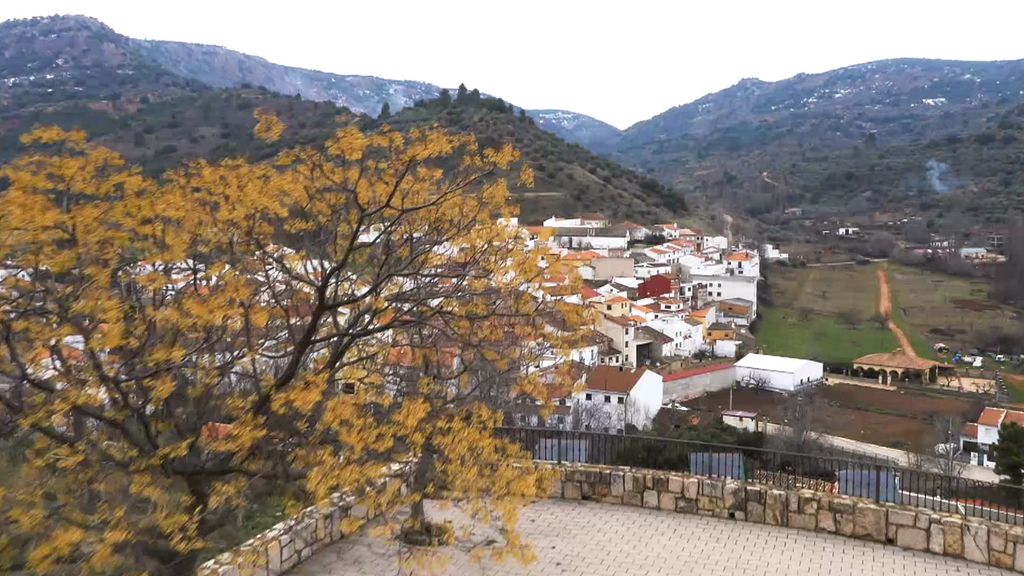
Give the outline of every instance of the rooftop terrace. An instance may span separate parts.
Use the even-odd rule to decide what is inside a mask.
[[[587,575],[646,576],[683,574],[706,575],[882,575],[889,576],[959,574],[1003,576],[1011,572],[954,559],[836,535],[663,511],[592,502],[547,500],[528,505],[521,513],[519,524],[523,536],[531,543],[537,560],[526,566],[510,560],[499,565],[490,562],[474,563],[468,551],[474,545],[486,551],[490,542],[501,541],[497,533],[475,529],[469,542],[455,549],[443,549],[448,562],[434,573],[457,575],[489,574],[550,576]],[[399,548],[395,539],[374,536],[366,527],[358,534],[329,546],[289,573],[298,576],[362,576],[410,574],[399,570]],[[440,509],[435,504],[430,510],[431,517],[453,519],[457,530],[466,525],[465,517],[454,508]]]

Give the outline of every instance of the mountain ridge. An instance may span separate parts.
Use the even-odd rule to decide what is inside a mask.
[[[215,88],[200,80],[211,70],[193,62],[186,70],[193,78],[187,78],[168,68],[167,63],[208,48],[229,59],[229,63],[258,80],[260,69],[267,61],[196,45],[157,44],[157,49],[169,51],[161,59],[150,56],[154,45],[118,34],[96,19],[57,17],[0,23],[0,145],[0,163],[19,153],[18,137],[40,123],[85,129],[96,142],[108,146],[155,175],[188,160],[202,158],[213,161],[241,155],[258,161],[270,158],[283,146],[322,144],[338,125],[357,123],[372,131],[388,121],[401,129],[435,124],[475,134],[483,146],[515,145],[536,172],[536,190],[514,190],[524,221],[540,221],[554,213],[571,213],[603,209],[616,218],[669,218],[686,210],[684,200],[654,180],[639,175],[538,127],[526,114],[500,99],[463,89],[434,98],[420,98],[390,115],[361,115],[330,100],[311,100],[262,86],[233,87],[242,76],[221,77],[219,84],[232,87]],[[279,145],[269,146],[252,139],[253,112],[258,107],[276,112],[288,128]]]

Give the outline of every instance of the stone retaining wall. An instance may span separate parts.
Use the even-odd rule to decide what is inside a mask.
[[[565,464],[558,467],[560,479],[554,486],[550,497],[572,500],[587,500],[711,516],[835,534],[890,544],[903,548],[930,552],[1017,571],[1024,572],[1024,527],[916,508],[876,503],[869,500],[805,490],[787,490],[723,479],[714,479],[655,471],[603,466]]]
[[[354,495],[334,494],[324,502],[305,509],[295,516],[274,526],[237,547],[201,565],[197,570],[197,576],[279,576],[310,557],[324,547],[354,532],[375,516],[378,510],[369,502],[375,498],[358,498]],[[405,466],[398,464],[391,466],[370,492],[377,495],[391,493],[405,494]]]

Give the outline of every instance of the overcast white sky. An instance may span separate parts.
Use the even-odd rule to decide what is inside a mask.
[[[816,72],[876,59],[906,57],[991,60],[1024,58],[1020,27],[1024,19],[1024,3],[1017,0],[792,0],[618,1],[521,0],[502,2],[444,0],[336,1],[231,1],[1,0],[0,19],[75,12],[99,18],[120,33],[136,37],[217,44],[284,64],[339,73],[419,80],[453,88],[462,82],[526,108],[560,108],[585,113],[622,128],[750,76],[774,81],[802,72]]]

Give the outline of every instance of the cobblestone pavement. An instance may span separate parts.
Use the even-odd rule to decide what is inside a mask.
[[[511,559],[501,564],[472,562],[468,553],[469,544],[448,550],[448,561],[444,568],[399,570],[398,547],[393,539],[385,539],[364,529],[359,534],[326,548],[289,574],[297,576],[362,576],[439,573],[457,575],[620,576],[665,576],[681,574],[754,576],[877,575],[1010,575],[1007,571],[959,560],[834,535],[684,514],[597,503],[544,500],[522,509],[519,526],[523,535],[531,544],[538,559],[525,567]],[[469,539],[483,549],[498,536],[489,530],[472,529]],[[465,520],[457,510],[430,508],[431,518],[447,517],[453,520],[458,531]]]

